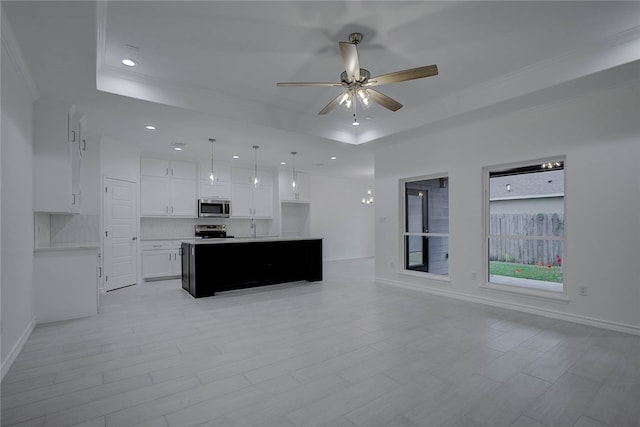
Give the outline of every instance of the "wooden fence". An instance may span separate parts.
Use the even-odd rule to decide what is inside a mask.
[[[562,240],[564,233],[564,221],[563,214],[556,214],[542,213],[538,214],[490,214],[490,235],[511,236],[521,236],[525,239],[501,238],[489,238],[489,258],[493,261],[502,261],[533,265],[538,264],[546,265],[550,264],[556,266],[561,265],[562,259]],[[538,237],[556,237],[561,240],[542,240],[527,238],[527,236]]]

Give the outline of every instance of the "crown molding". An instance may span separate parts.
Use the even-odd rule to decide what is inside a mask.
[[[40,95],[36,85],[28,68],[15,37],[10,24],[3,10],[0,10],[1,20],[0,30],[1,32],[2,45],[5,49],[9,58],[21,75],[26,85],[31,96],[32,102],[36,101]]]

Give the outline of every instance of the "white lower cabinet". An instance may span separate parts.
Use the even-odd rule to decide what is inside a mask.
[[[181,272],[181,263],[180,248],[181,240],[158,240],[156,241],[146,241],[142,242],[142,269],[143,279],[155,279],[179,276]]]
[[[61,321],[96,315],[98,307],[97,265],[98,249],[94,248],[63,248],[50,250],[42,249],[34,251],[34,274],[36,323],[44,323]]]

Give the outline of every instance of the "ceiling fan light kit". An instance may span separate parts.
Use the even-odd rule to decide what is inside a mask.
[[[371,73],[366,69],[360,67],[357,49],[357,45],[363,40],[363,34],[355,32],[349,35],[349,42],[338,42],[345,69],[340,75],[340,82],[295,82],[277,83],[277,86],[287,87],[298,86],[333,87],[341,87],[345,90],[329,102],[318,114],[325,115],[332,111],[336,106],[341,105],[346,109],[353,112],[354,119],[353,126],[359,125],[356,115],[356,104],[358,103],[364,108],[369,108],[373,102],[393,112],[399,110],[404,105],[371,87],[434,76],[438,74],[438,69],[436,65],[431,65],[413,68],[380,75],[372,78]]]

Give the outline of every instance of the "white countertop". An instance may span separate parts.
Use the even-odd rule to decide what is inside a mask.
[[[97,242],[88,242],[84,243],[76,243],[56,244],[49,246],[34,247],[34,252],[60,251],[85,250],[96,250],[100,248],[100,244]]]
[[[282,241],[291,241],[314,240],[322,240],[322,238],[310,237],[290,237],[268,236],[262,237],[241,237],[229,238],[201,239],[195,240],[191,239],[186,243],[192,243],[197,245],[204,244],[223,244],[236,243],[259,242]]]

